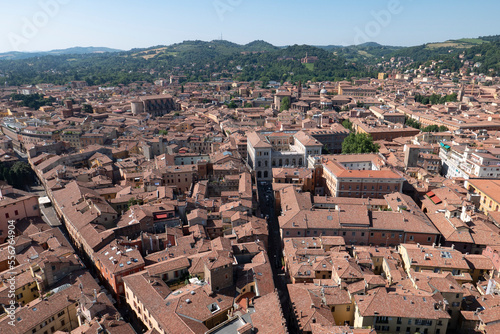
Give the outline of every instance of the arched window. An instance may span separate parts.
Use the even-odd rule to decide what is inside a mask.
[[[268,178],[268,171],[264,171],[264,178]]]
[[[262,175],[261,171],[258,171],[257,174],[257,178],[261,178],[262,176]]]

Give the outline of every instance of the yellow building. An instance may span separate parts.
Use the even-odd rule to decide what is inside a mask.
[[[15,276],[15,301],[19,304],[17,305],[23,306],[39,297],[39,291],[36,282],[32,276],[30,270],[20,273]],[[0,296],[6,297],[10,293],[11,285],[9,280],[4,282],[0,282]]]
[[[442,274],[451,273],[456,280],[460,283],[469,282],[473,281],[469,272],[470,268],[462,253],[452,247],[425,246],[418,244],[399,244],[399,250],[406,272],[411,276],[412,271],[417,272],[422,272],[427,271]]]
[[[42,106],[38,109],[41,111],[46,112],[54,111],[56,109],[52,106]]]
[[[500,180],[486,179],[470,179],[465,182],[465,187],[469,192],[471,198],[471,202],[475,203],[477,208],[485,214],[487,215],[489,211],[500,211]]]

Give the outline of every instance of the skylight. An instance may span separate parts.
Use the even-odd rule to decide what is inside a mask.
[[[213,302],[215,303],[210,304],[207,306],[211,313],[213,314],[219,311],[220,309],[220,308],[217,303]]]

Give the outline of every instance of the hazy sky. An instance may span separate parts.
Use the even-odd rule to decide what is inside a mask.
[[[500,34],[500,21],[497,16],[500,11],[500,0],[478,1],[448,0],[354,0],[350,1],[324,0],[186,0],[182,1],[160,0],[100,0],[29,0],[15,1],[3,0],[1,6],[3,16],[0,22],[0,52],[49,50],[79,46],[102,46],[127,50],[158,45],[165,45],[195,39],[204,40],[223,39],[242,44],[257,40],[264,40],[278,46],[294,44],[333,45],[349,45],[372,41],[388,45],[408,46],[460,38]]]

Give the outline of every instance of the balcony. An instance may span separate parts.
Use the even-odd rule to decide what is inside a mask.
[[[389,322],[389,318],[384,316],[377,316],[375,319],[375,323],[380,324],[388,324]]]
[[[415,325],[424,326],[431,326],[432,324],[432,320],[422,319],[416,319],[415,321]]]

